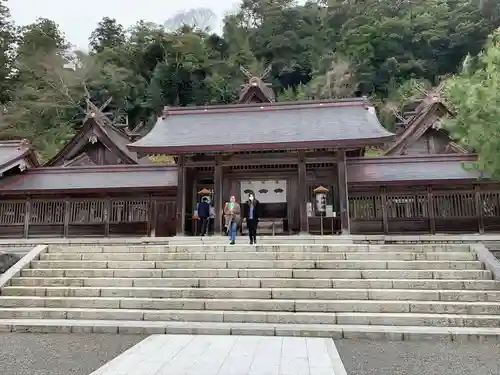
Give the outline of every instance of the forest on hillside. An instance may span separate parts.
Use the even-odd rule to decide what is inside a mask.
[[[128,30],[110,16],[103,18],[89,37],[89,52],[74,51],[55,22],[41,18],[31,25],[16,26],[9,15],[8,1],[0,0],[0,100],[4,109],[0,122],[0,139],[27,138],[33,142],[43,158],[53,156],[83,123],[87,97],[98,106],[113,98],[107,109],[117,121],[127,121],[132,128],[141,122],[151,124],[165,105],[180,106],[233,103],[246,77],[239,69],[242,65],[257,76],[271,65],[268,80],[277,94],[277,101],[368,95],[377,105],[384,123],[390,129],[390,118],[382,116],[384,105],[401,106],[411,97],[412,84],[416,82],[425,86],[437,85],[441,80],[448,80],[447,93],[459,116],[448,123],[461,140],[485,156],[500,149],[500,137],[491,123],[500,109],[492,73],[500,81],[495,61],[500,53],[494,32],[500,25],[500,3],[496,0],[311,0],[299,6],[295,0],[240,0],[238,8],[223,19],[223,33],[219,35],[193,21],[197,10],[190,10],[187,19],[178,14],[168,27],[141,20]],[[481,134],[475,137],[469,132],[472,121]],[[487,167],[495,169],[496,160],[490,160]],[[484,80],[492,81],[489,87],[484,85]],[[489,144],[483,152],[485,137]]]

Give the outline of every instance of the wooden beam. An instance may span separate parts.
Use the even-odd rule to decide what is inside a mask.
[[[349,234],[350,232],[349,202],[348,199],[347,176],[346,163],[346,153],[344,149],[339,150],[337,160],[338,175],[339,193],[340,211],[341,225],[341,230],[342,234]]]
[[[215,210],[214,231],[214,235],[218,235],[222,232],[223,204],[223,168],[221,164],[221,156],[216,156],[216,163],[214,171],[214,204]]]
[[[176,234],[179,236],[183,236],[185,233],[185,212],[186,184],[186,174],[185,157],[179,155],[177,165],[178,163],[178,178],[177,187],[176,210]]]
[[[229,160],[221,160],[219,164],[223,166],[234,166],[253,165],[257,166],[265,164],[287,164],[298,165],[297,156],[285,156],[281,155],[273,156],[268,155],[264,156],[260,156],[244,155],[245,156],[232,158]],[[330,163],[334,162],[334,156],[311,156],[304,159],[306,164],[319,163]],[[186,161],[186,166],[193,167],[214,167],[215,161],[205,160],[207,161]]]
[[[308,225],[307,206],[307,177],[305,157],[305,152],[299,152],[298,163],[298,192],[297,197],[299,205],[300,211],[300,233],[308,233],[309,231]]]

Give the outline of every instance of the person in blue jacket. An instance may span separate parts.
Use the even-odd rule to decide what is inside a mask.
[[[210,204],[208,203],[208,199],[207,197],[203,197],[198,207],[198,215],[200,219],[201,225],[201,234],[202,238],[206,234],[209,221],[210,213]]]

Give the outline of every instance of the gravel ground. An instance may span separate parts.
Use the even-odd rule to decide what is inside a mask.
[[[129,348],[145,338],[145,336],[133,335],[79,334],[41,334],[8,333],[0,335],[0,374],[25,375],[88,375]]]
[[[434,342],[399,342],[356,340],[337,340],[336,345],[349,375],[500,375],[500,343],[464,343]],[[133,335],[77,334],[32,334],[9,333],[0,335],[0,373],[20,375],[88,375],[146,337]]]
[[[359,340],[339,340],[335,343],[349,375],[493,375],[500,375],[500,343],[464,343],[442,342],[400,342]]]

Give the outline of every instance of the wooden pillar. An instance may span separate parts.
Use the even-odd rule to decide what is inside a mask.
[[[299,204],[300,220],[300,233],[308,233],[309,231],[308,225],[307,206],[307,177],[305,157],[305,152],[300,150],[298,160],[298,190],[297,199]]]
[[[183,236],[185,233],[185,221],[186,181],[186,175],[185,156],[178,156],[178,177],[177,186],[176,209],[176,236]]]
[[[151,237],[151,234],[153,226],[154,211],[153,208],[154,203],[152,197],[151,193],[149,196],[148,205],[148,219],[147,223],[146,236]]]
[[[64,238],[67,238],[69,233],[70,212],[71,208],[71,203],[68,197],[65,201],[64,216],[63,235]]]
[[[106,197],[105,206],[104,226],[104,233],[105,237],[109,237],[110,235],[110,225],[112,210],[112,201],[110,197]]]
[[[430,188],[427,188],[427,194],[429,218],[429,223],[430,233],[435,235],[436,231],[435,215],[434,202],[432,188],[428,187]]]
[[[480,185],[476,185],[474,188],[475,196],[475,200],[476,214],[478,221],[478,229],[480,234],[484,234],[484,222],[482,206],[481,193],[480,189]]]
[[[382,210],[383,230],[386,236],[389,232],[388,209],[387,196],[386,187],[382,187],[381,190],[381,200]]]
[[[345,150],[340,149],[338,152],[337,160],[338,178],[338,187],[340,207],[341,229],[341,234],[350,234],[350,227],[349,206],[348,197],[347,178],[346,159],[346,155]]]
[[[214,176],[214,200],[215,214],[214,231],[214,235],[218,235],[222,232],[223,204],[223,168],[220,162],[220,157],[218,154],[215,161]]]
[[[28,197],[25,204],[25,210],[24,223],[24,227],[23,234],[24,238],[28,238],[29,236],[29,228],[31,213],[31,199]]]
[[[292,192],[295,190],[293,186],[292,179],[288,177],[287,182],[286,196],[287,204],[287,212],[288,232],[290,236],[292,233],[292,227],[294,226],[294,222],[295,204],[294,206],[295,200],[295,196]]]

